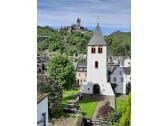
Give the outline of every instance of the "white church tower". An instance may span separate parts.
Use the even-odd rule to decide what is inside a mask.
[[[96,27],[96,29],[88,44],[87,51],[87,80],[84,84],[81,90],[82,93],[100,95],[107,95],[114,96],[114,93],[112,88],[110,84],[110,83],[107,82],[107,44],[104,39],[102,33],[100,29],[99,22]]]

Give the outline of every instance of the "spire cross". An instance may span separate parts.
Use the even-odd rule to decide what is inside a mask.
[[[98,17],[98,24],[99,22],[99,15]]]

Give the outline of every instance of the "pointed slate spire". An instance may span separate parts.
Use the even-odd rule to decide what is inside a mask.
[[[88,46],[97,46],[95,45],[102,46],[107,46],[107,43],[105,41],[100,28],[99,23],[98,23],[96,27],[96,29],[90,40],[88,44]]]

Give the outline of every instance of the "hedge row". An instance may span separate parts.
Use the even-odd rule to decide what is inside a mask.
[[[130,124],[131,120],[131,94],[129,94],[127,102],[127,106],[125,111],[123,113],[121,118],[119,122],[119,126],[130,126],[131,122]]]

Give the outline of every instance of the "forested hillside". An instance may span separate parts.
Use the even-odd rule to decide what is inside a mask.
[[[108,49],[108,54],[114,55],[125,56],[125,55],[130,56],[131,54],[131,32],[123,32],[117,31],[119,32],[115,32],[106,37],[105,38],[106,42],[110,43],[109,44]]]
[[[38,45],[38,50],[48,50],[49,52],[56,51],[62,53],[64,53],[68,55],[71,55],[75,53],[85,53],[86,51],[87,44],[89,40],[91,35],[90,34],[78,33],[70,33],[62,31],[59,32],[55,30],[38,27],[37,31],[38,33],[38,37],[41,36],[48,36],[48,38],[42,41],[38,42],[37,47]],[[46,31],[46,35],[45,33]]]
[[[38,51],[42,51],[46,50],[49,52],[57,52],[64,53],[68,55],[72,55],[75,53],[86,53],[86,50],[87,44],[89,41],[91,37],[91,33],[69,33],[65,31],[61,31],[55,30],[49,27],[42,27],[38,26],[37,29],[37,37],[38,35],[37,42]],[[109,44],[108,49],[108,54],[115,55],[119,55],[123,56],[124,55],[129,55],[130,57],[131,43],[131,33],[129,32],[115,32],[105,37],[106,42]],[[40,38],[44,36],[44,40]]]

